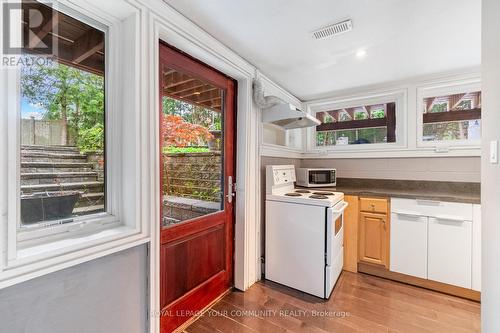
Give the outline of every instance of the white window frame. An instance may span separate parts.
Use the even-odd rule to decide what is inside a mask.
[[[88,3],[77,5],[69,1],[52,1],[55,9],[104,31],[106,35],[105,109],[106,179],[106,212],[79,217],[70,223],[43,228],[37,225],[20,229],[20,77],[18,69],[1,69],[0,74],[0,89],[2,108],[7,111],[0,115],[0,128],[6,130],[0,136],[0,153],[7,157],[7,162],[0,165],[0,179],[5,185],[0,187],[0,288],[8,286],[60,269],[147,242],[149,238],[147,211],[140,207],[147,205],[148,175],[142,171],[149,167],[141,152],[149,150],[148,142],[142,136],[149,120],[145,101],[140,97],[144,92],[144,72],[140,65],[141,51],[140,34],[145,16],[139,8],[129,7],[128,18],[117,18],[109,11],[94,7]],[[129,43],[123,43],[126,37]]]
[[[406,123],[407,105],[407,89],[400,89],[398,90],[363,95],[347,96],[343,96],[306,103],[308,112],[313,116],[318,112],[368,105],[385,104],[391,102],[396,102],[396,142],[386,143],[374,143],[374,144],[317,146],[316,141],[316,128],[307,128],[307,153],[318,153],[322,154],[330,152],[357,152],[387,150],[402,149],[407,147]]]
[[[286,130],[278,126],[271,123],[266,123],[262,121],[262,115],[265,110],[259,110],[259,139],[260,155],[278,156],[292,158],[299,158],[304,151],[306,139],[304,129],[296,129]],[[266,96],[271,95],[277,96],[303,110],[304,106],[302,102],[279,86],[262,73],[256,71],[256,74],[262,82],[264,87],[264,92]],[[278,135],[284,135],[284,145],[266,142],[264,136],[264,131],[272,131],[275,130]]]
[[[481,82],[479,78],[472,78],[472,79],[449,82],[441,83],[443,84],[425,85],[417,86],[416,129],[416,146],[419,148],[432,148],[444,150],[466,148],[476,148],[480,149],[481,144],[481,140],[453,140],[431,141],[423,141],[423,117],[424,99],[430,97],[436,97],[469,92],[481,91]]]

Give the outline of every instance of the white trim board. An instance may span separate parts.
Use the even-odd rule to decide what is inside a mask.
[[[161,40],[183,51],[238,81],[237,100],[236,178],[237,186],[236,193],[235,218],[234,281],[236,289],[245,290],[260,278],[258,268],[260,264],[257,234],[259,215],[257,202],[259,197],[259,150],[258,139],[259,111],[252,102],[252,81],[254,77],[255,68],[163,2],[155,0],[145,0],[137,2],[149,9],[149,24],[145,37],[146,43],[145,50],[153,50],[147,56],[150,87],[148,97],[151,113],[156,115],[158,110],[159,72],[158,64],[159,42]],[[152,214],[150,257],[150,314],[158,310],[160,286],[159,275],[160,270],[159,255],[160,246],[159,203],[159,158],[156,153],[158,149],[158,116],[150,123],[151,133],[149,139],[151,143],[150,155],[154,162],[154,170],[151,170],[151,179],[154,185],[150,194],[152,199],[150,209]],[[159,319],[150,315],[150,332],[159,332]]]
[[[18,136],[19,128],[19,87],[17,69],[2,69],[2,95],[6,95],[2,102],[12,104],[0,119],[1,127],[8,126],[10,134],[6,139],[7,129],[0,138],[2,149],[10,152],[8,161],[0,166],[0,181],[6,186],[0,186],[1,197],[0,216],[1,269],[0,288],[8,286],[74,265],[148,242],[149,219],[142,208],[147,199],[144,193],[149,189],[145,188],[140,192],[136,189],[143,179],[139,173],[141,169],[148,170],[148,160],[138,158],[135,154],[148,145],[139,136],[147,114],[138,88],[143,86],[143,80],[139,70],[127,72],[125,76],[132,85],[123,84],[127,80],[121,80],[125,63],[139,64],[140,49],[135,41],[127,44],[121,43],[123,32],[133,36],[138,23],[142,22],[135,9],[121,4],[122,12],[128,16],[119,19],[108,15],[103,11],[89,3],[75,3],[65,0],[61,0],[54,4],[57,9],[82,21],[107,29],[106,76],[106,123],[111,125],[106,131],[106,149],[107,169],[113,171],[106,177],[107,195],[107,214],[96,214],[76,222],[81,224],[65,225],[41,230],[18,233],[17,229],[19,204],[20,141]],[[132,119],[126,127],[122,122],[122,118]],[[131,143],[122,140],[125,130]],[[8,200],[10,206],[8,210],[3,207]],[[128,149],[122,149],[125,144]]]

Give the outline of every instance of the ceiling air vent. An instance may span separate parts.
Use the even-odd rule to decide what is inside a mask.
[[[313,31],[312,34],[315,39],[323,39],[329,37],[335,36],[352,30],[352,20],[349,19],[332,25],[327,26],[317,30]]]

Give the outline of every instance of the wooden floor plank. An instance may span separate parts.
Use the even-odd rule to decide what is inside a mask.
[[[185,333],[228,332],[258,333],[291,332],[321,333],[330,332],[456,332],[464,333],[480,332],[480,304],[475,302],[372,276],[347,272],[343,272],[329,300],[324,300],[269,281],[258,282],[245,292],[234,291],[227,295],[194,323],[185,329]]]

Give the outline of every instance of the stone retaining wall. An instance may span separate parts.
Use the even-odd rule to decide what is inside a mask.
[[[172,196],[188,197],[207,201],[220,202],[221,198],[220,185],[221,187],[221,153],[217,151],[212,152],[192,153],[170,153],[164,154],[164,158],[163,193]]]

